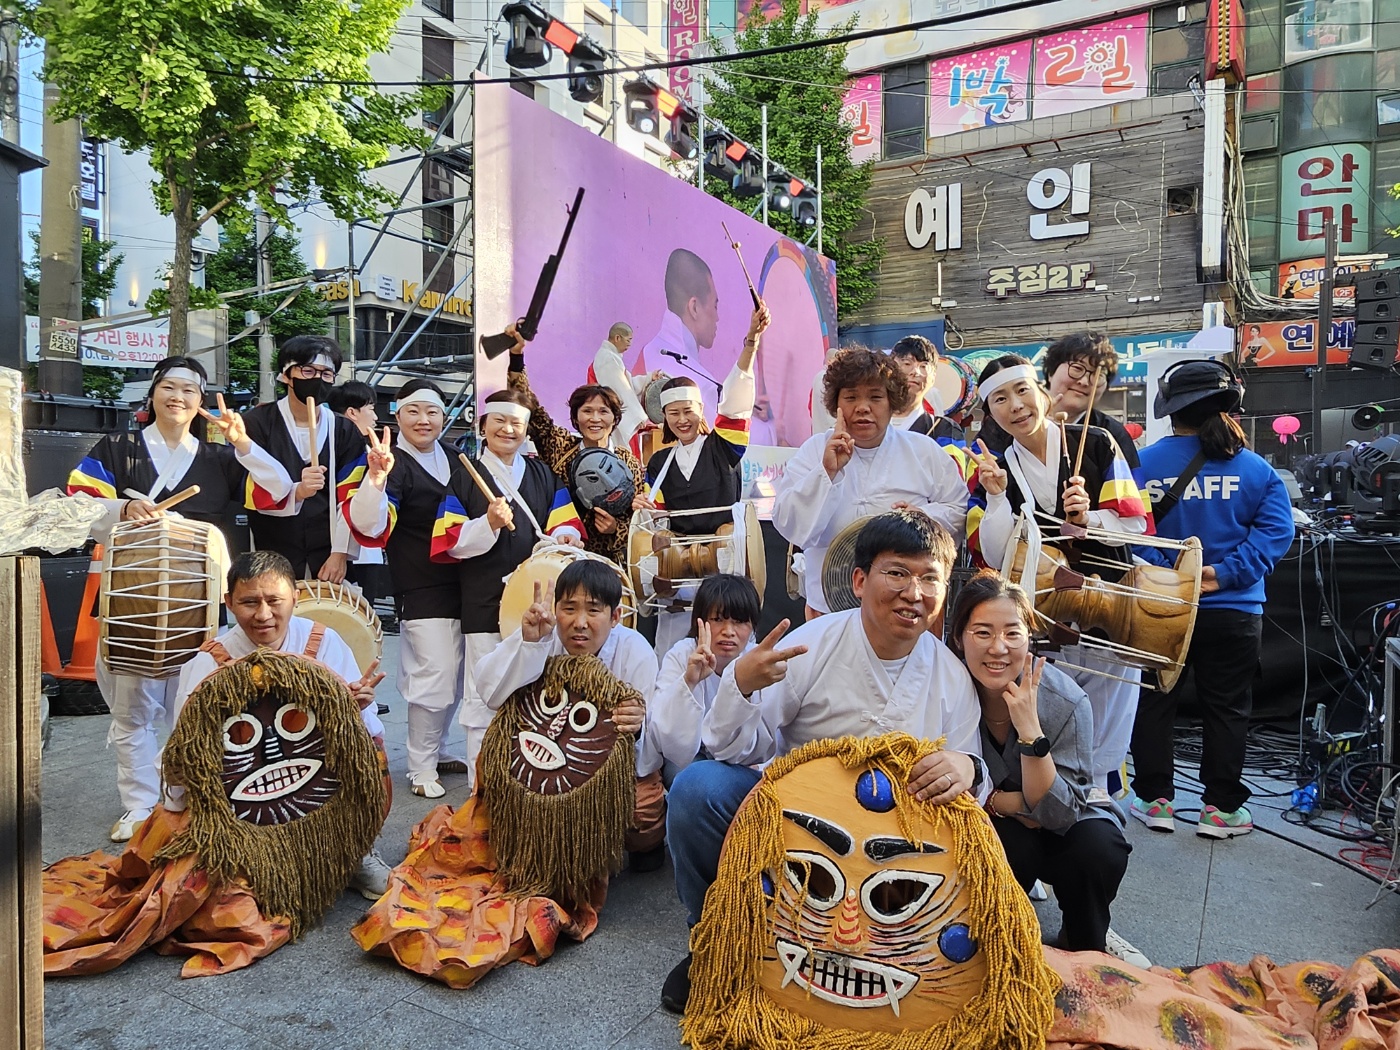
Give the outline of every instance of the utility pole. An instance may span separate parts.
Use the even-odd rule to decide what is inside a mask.
[[[611,140],[614,145],[618,143],[619,127],[619,110],[620,106],[619,75],[615,71],[611,76],[611,96],[610,119]],[[611,17],[610,48],[611,60],[615,65],[619,64],[618,57],[618,23],[619,13],[618,8],[621,0],[611,0]]]
[[[18,49],[19,27],[16,9],[0,1],[0,138],[18,145],[20,140],[19,121],[19,82]]]
[[[818,256],[823,254],[823,206],[822,197],[823,189],[822,148],[819,142],[816,146],[816,193],[817,197],[816,204],[816,243]]]
[[[763,185],[762,190],[762,222],[766,227],[769,223],[769,201],[768,178],[769,170],[768,147],[768,107],[765,102],[761,107],[761,138],[762,172]]]
[[[82,319],[80,150],[80,126],[78,120],[54,121],[53,113],[59,99],[56,85],[44,84],[43,152],[49,163],[42,174],[40,238],[40,357],[38,377],[39,387],[52,393],[82,396],[83,382],[77,325]],[[74,323],[72,332],[65,331],[64,321]]]
[[[1335,222],[1328,221],[1324,229],[1324,266],[1319,292],[1319,314],[1316,339],[1317,363],[1312,379],[1311,390],[1311,405],[1313,438],[1312,451],[1315,455],[1322,450],[1322,401],[1326,386],[1326,373],[1332,316],[1332,303],[1337,242],[1337,228]]]
[[[349,295],[347,301],[347,315],[348,333],[347,346],[351,377],[355,377],[354,367],[356,362],[356,300],[358,293],[358,271],[355,264],[355,250],[354,223],[348,224],[348,236],[347,277],[349,285]]]
[[[259,355],[259,403],[270,403],[275,399],[273,365],[274,345],[265,299],[260,309],[261,319],[258,337]],[[255,238],[258,260],[258,282],[261,292],[265,295],[266,289],[272,282],[270,241],[272,236],[272,225],[270,216],[260,206],[255,213]]]

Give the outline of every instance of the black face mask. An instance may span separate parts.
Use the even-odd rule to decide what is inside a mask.
[[[334,385],[318,377],[310,379],[296,377],[292,377],[290,385],[295,396],[304,403],[310,399],[315,399],[318,405],[324,405]]]

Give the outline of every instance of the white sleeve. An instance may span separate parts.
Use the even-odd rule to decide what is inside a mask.
[[[661,757],[676,764],[685,765],[693,761],[702,743],[702,723],[705,713],[702,697],[685,682],[685,668],[696,643],[687,637],[679,641],[668,651],[663,659],[652,700],[648,707],[646,733],[650,747]]]
[[[172,724],[176,724],[180,713],[197,685],[218,668],[214,656],[200,651],[185,664],[181,670],[175,696],[172,702],[170,714]],[[165,780],[162,770],[162,780],[164,784],[164,797],[162,803],[167,810],[177,812],[186,809],[185,786]]]
[[[110,545],[112,529],[121,521],[122,506],[129,500],[123,498],[119,499],[95,498],[96,502],[103,506],[104,515],[91,525],[90,534],[95,541],[106,546]]]
[[[1003,562],[1014,529],[1015,515],[1006,493],[1002,492],[996,495],[988,494],[986,511],[978,526],[978,537],[981,554],[988,565],[999,569]]]
[[[755,400],[755,381],[753,373],[741,371],[736,362],[725,380],[717,407],[717,414],[736,419],[746,419],[752,416]]]
[[[946,739],[945,747],[949,750],[961,752],[970,756],[981,768],[980,786],[977,795],[979,802],[985,802],[992,789],[989,774],[981,755],[979,727],[980,723],[980,705],[969,676],[963,675],[961,684],[945,683],[943,704],[947,714],[947,721],[941,728],[941,733]]]
[[[702,720],[702,742],[715,759],[733,764],[751,765],[770,761],[777,753],[779,732],[796,714],[804,687],[793,679],[795,666],[800,677],[801,671],[800,661],[795,660],[788,663],[788,677],[745,698],[734,683],[734,663],[724,671],[714,702]]]
[[[254,441],[246,454],[235,451],[236,460],[248,473],[256,484],[270,495],[272,499],[280,501],[289,496],[296,485],[286,468],[263,449]]]
[[[491,527],[487,518],[485,515],[478,518],[470,519],[460,531],[457,544],[447,552],[452,557],[458,559],[467,559],[477,557],[490,551],[496,541],[499,531]]]
[[[498,710],[514,691],[542,677],[555,635],[549,635],[537,642],[524,642],[521,631],[517,629],[477,663],[473,671],[473,682],[478,695],[490,710]]]
[[[356,530],[364,536],[376,538],[382,536],[388,527],[388,500],[386,491],[373,485],[367,478],[359,487],[350,502],[349,510],[351,520]]]
[[[632,379],[622,362],[619,354],[600,351],[594,358],[594,372],[599,384],[611,388],[618,397],[623,407],[622,419],[617,428],[617,440],[625,445],[647,417],[633,388]]]
[[[935,443],[928,443],[931,447],[920,451],[931,457],[932,485],[927,502],[920,509],[947,528],[956,541],[964,537],[968,490],[952,458]]]
[[[360,668],[353,652],[345,641],[329,627],[325,633],[315,658],[349,684],[360,680],[366,669]],[[386,731],[378,715],[376,703],[372,702],[358,711],[367,730],[372,737],[382,738]]]
[[[825,534],[839,505],[839,480],[845,472],[838,474],[838,483],[832,482],[821,463],[828,435],[822,433],[808,440],[786,464],[775,494],[772,515],[774,526],[783,537],[798,547],[821,546],[827,538]]]
[[[1106,509],[1091,510],[1088,524],[1106,531],[1121,534],[1124,538],[1119,544],[1105,537],[1102,541],[1111,545],[1121,545],[1129,542],[1128,537],[1143,535],[1146,533],[1146,518],[1141,516],[1121,517],[1117,512]]]
[[[654,693],[658,669],[655,652],[640,636],[628,635],[626,639],[627,648],[621,662],[621,679],[640,693],[644,704],[649,704]]]
[[[331,518],[331,543],[332,553],[353,555],[358,553],[358,545],[354,542],[350,529],[348,520],[342,510],[343,504],[335,500],[332,494],[334,506]]]

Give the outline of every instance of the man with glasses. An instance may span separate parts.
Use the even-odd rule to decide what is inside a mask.
[[[941,443],[964,440],[962,430],[941,414],[942,406],[938,405],[932,387],[939,360],[937,349],[931,341],[920,335],[911,335],[899,339],[890,350],[890,355],[908,383],[911,400],[907,411],[892,415],[891,426],[917,433],[928,435]]]
[[[1118,356],[1108,339],[1099,332],[1083,331],[1069,334],[1055,341],[1047,348],[1043,363],[1043,370],[1051,399],[1050,417],[1062,412],[1067,415],[1066,423],[1084,422],[1092,389],[1096,406],[1115,378],[1118,366]],[[1135,445],[1121,422],[1096,407],[1088,413],[1088,424],[1107,431],[1118,445],[1131,468],[1137,469],[1139,462]]]
[[[760,779],[760,766],[812,740],[902,732],[924,739],[946,738],[945,748],[922,760],[912,771],[909,790],[922,800],[943,804],[970,790],[982,801],[989,783],[980,754],[978,731],[980,709],[972,679],[961,661],[929,631],[943,607],[956,549],[949,532],[919,510],[900,510],[870,517],[855,544],[852,585],[860,607],[811,620],[778,642],[788,620],[725,669],[713,704],[702,722],[702,743],[713,759],[691,763],[675,778],[669,795],[667,829],[679,893],[691,927],[699,921],[706,891],[714,879],[725,834],[741,803]],[[664,1007],[682,1013],[689,993],[689,956],[669,974],[661,995]]]
[[[249,435],[299,481],[293,497],[281,511],[265,511],[252,506],[251,527],[257,549],[277,551],[290,561],[298,578],[312,577],[334,583],[343,582],[350,553],[356,549],[347,520],[339,508],[355,494],[366,467],[366,442],[355,424],[330,410],[328,402],[343,356],[337,341],[322,335],[300,335],[287,340],[277,353],[278,381],[286,387],[285,398],[255,407],[243,416]],[[311,466],[312,436],[309,401],[315,400],[317,465]]]

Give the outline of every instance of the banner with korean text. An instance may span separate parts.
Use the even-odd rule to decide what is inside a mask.
[[[1109,104],[1148,96],[1149,74],[1147,57],[1148,13],[1036,38],[1033,87],[1035,119]]]
[[[932,61],[929,68],[929,135],[934,137],[1028,119],[1030,112],[1032,41],[1024,41]]]
[[[854,78],[849,81],[842,108],[842,119],[851,125],[851,162],[858,164],[868,159],[879,159],[881,152],[882,118],[882,74],[875,73]]]

